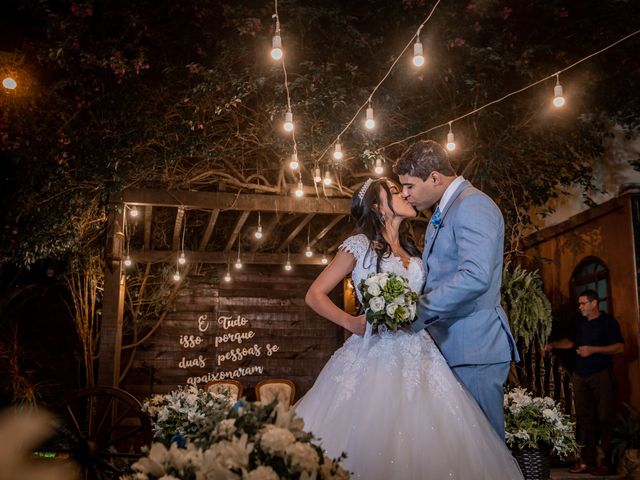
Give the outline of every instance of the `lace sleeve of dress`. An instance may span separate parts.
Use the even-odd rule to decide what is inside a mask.
[[[364,257],[366,253],[369,248],[369,242],[364,234],[358,234],[347,238],[343,242],[339,247],[339,250],[347,252],[352,254],[356,259],[358,261]]]

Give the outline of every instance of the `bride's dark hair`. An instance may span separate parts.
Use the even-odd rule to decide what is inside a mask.
[[[369,249],[377,253],[376,271],[379,272],[383,257],[388,257],[392,254],[391,247],[382,235],[384,228],[384,219],[377,206],[380,201],[380,194],[383,189],[386,193],[387,205],[395,213],[392,204],[392,193],[389,185],[392,181],[384,177],[371,181],[363,196],[361,193],[362,187],[354,192],[351,203],[351,215],[355,220],[358,231],[366,236],[370,243]],[[407,225],[403,222],[400,228],[400,245],[412,256],[422,256],[412,241]],[[397,186],[399,191],[402,189]]]

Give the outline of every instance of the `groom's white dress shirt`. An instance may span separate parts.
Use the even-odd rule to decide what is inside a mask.
[[[441,199],[438,204],[437,208],[439,208],[441,213],[443,212],[446,205],[455,191],[456,191],[460,184],[466,180],[461,176],[457,176],[452,183],[448,186],[443,194]]]

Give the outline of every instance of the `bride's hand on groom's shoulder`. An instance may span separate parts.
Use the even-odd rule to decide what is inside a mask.
[[[357,316],[353,316],[345,326],[346,329],[355,334],[361,336],[365,335],[366,325],[366,317],[364,314]]]

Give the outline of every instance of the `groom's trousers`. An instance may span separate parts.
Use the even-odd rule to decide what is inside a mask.
[[[451,367],[452,369],[476,401],[499,436],[504,439],[505,435],[503,401],[504,403],[504,391],[503,387],[509,372],[511,362],[502,362],[502,363],[482,365],[464,365]]]

